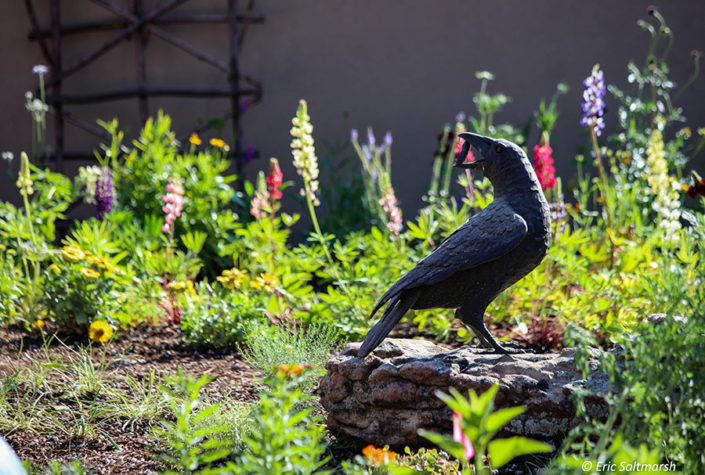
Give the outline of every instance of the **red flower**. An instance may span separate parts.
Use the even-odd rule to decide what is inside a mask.
[[[282,192],[278,189],[283,183],[283,175],[276,159],[272,159],[270,163],[269,174],[266,178],[266,182],[268,186],[271,196],[274,200],[278,200],[282,198]]]
[[[534,147],[533,165],[537,175],[541,187],[544,191],[550,188],[554,188],[556,183],[555,175],[554,160],[552,156],[553,149],[546,143],[540,143]]]

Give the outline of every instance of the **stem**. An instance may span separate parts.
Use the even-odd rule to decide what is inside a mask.
[[[333,259],[319,225],[311,197],[308,181],[304,178],[304,186],[307,204],[314,228],[315,234],[321,245],[334,275],[341,289],[347,298],[350,306],[355,312],[357,315],[357,309],[351,296],[348,287],[341,277],[338,271],[338,268]]]
[[[590,129],[593,146],[595,151],[602,188],[603,207],[605,211],[608,231],[607,236],[610,243],[610,271],[614,265],[615,245],[609,230],[611,230],[613,225],[610,210],[607,193],[607,184],[606,175],[602,164],[600,152],[594,125],[590,125]]]

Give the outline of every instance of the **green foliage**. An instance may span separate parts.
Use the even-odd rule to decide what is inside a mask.
[[[196,293],[186,293],[179,298],[180,307],[182,311],[181,320],[181,327],[186,341],[193,344],[221,347],[233,347],[237,342],[241,342],[245,339],[249,327],[253,322],[261,320],[264,316],[266,302],[260,293],[232,291],[217,285],[212,286],[206,283],[202,283],[196,286]]]
[[[147,121],[138,139],[134,141],[133,148],[123,152],[121,161],[117,156],[111,156],[117,196],[118,210],[128,210],[138,222],[145,220],[150,216],[164,217],[162,197],[170,177],[181,178],[184,190],[184,202],[182,214],[175,222],[176,235],[181,236],[188,232],[203,232],[207,237],[200,257],[214,270],[223,267],[225,263],[221,256],[224,245],[230,241],[236,218],[227,208],[234,196],[234,191],[229,184],[236,178],[232,175],[225,175],[230,163],[218,147],[201,151],[189,150],[180,154],[177,142],[171,129],[171,119],[161,111],[156,118]],[[113,142],[121,140],[115,122],[107,128],[113,135]]]
[[[242,438],[247,450],[238,457],[238,473],[247,474],[298,474],[329,473],[321,468],[329,460],[324,455],[326,448],[324,441],[325,437],[323,425],[319,425],[320,419],[312,414],[313,408],[300,406],[311,398],[301,390],[302,381],[297,377],[281,373],[267,379],[265,383],[271,390],[261,394],[259,403],[253,414],[253,424],[251,432]]]
[[[473,390],[469,391],[470,400],[465,399],[455,388],[450,388],[451,396],[439,391],[435,394],[455,412],[461,416],[460,426],[463,433],[471,441],[475,451],[473,459],[474,473],[479,474],[491,474],[493,469],[499,469],[517,456],[539,453],[551,452],[553,448],[545,443],[522,437],[517,436],[504,439],[494,439],[497,432],[514,418],[526,410],[522,407],[504,408],[493,412],[495,397],[500,385],[494,385],[479,397]],[[465,455],[465,451],[463,443],[455,441],[452,437],[419,429],[419,434],[429,440],[461,461],[465,467],[463,473],[472,473]],[[487,466],[484,464],[487,457]]]
[[[699,216],[696,227],[688,234],[681,235],[680,248],[675,259],[666,255],[659,261],[660,277],[652,281],[652,301],[662,302],[655,310],[665,313],[657,321],[640,324],[632,334],[625,334],[619,341],[624,351],[618,358],[613,352],[600,351],[601,366],[609,377],[613,392],[605,395],[610,411],[607,421],[587,420],[577,428],[563,450],[565,456],[577,450],[577,457],[605,460],[611,460],[610,441],[617,440],[618,433],[633,446],[649,447],[649,459],[673,461],[686,473],[701,473],[705,468],[701,449],[705,444],[705,439],[701,430],[704,406],[701,395],[705,393],[705,383],[697,375],[701,372],[702,356],[705,351],[702,336],[705,326],[705,289],[701,284],[705,278],[705,262],[700,258],[705,250],[705,217]],[[588,355],[586,348],[579,354]],[[584,412],[584,400],[579,407]],[[580,343],[584,348],[590,341]]]
[[[220,409],[219,405],[203,405],[202,388],[212,380],[203,374],[197,381],[179,371],[178,375],[169,379],[169,385],[161,388],[166,392],[168,401],[175,420],[163,420],[159,427],[154,428],[153,433],[156,440],[162,444],[164,448],[159,455],[159,459],[174,470],[166,473],[180,473],[184,474],[201,473],[221,473],[234,470],[231,464],[228,471],[222,467],[216,468],[218,464],[224,462],[231,452],[230,442],[218,437],[229,429],[226,425],[204,425],[203,422]]]
[[[419,472],[430,475],[459,475],[461,472],[459,461],[451,459],[448,453],[434,449],[421,448],[415,454],[406,446],[405,454],[397,463],[398,466],[412,469],[417,473]]]
[[[120,273],[109,257],[91,254],[74,245],[65,247],[53,256],[53,263],[45,271],[44,295],[42,301],[49,313],[63,329],[85,334],[91,323],[96,320],[103,320],[124,325],[130,323],[131,317],[122,313],[122,303],[124,299],[124,282]]]
[[[312,324],[305,329],[298,325],[290,323],[270,326],[262,323],[254,323],[249,326],[246,341],[246,347],[238,346],[243,357],[247,362],[260,372],[269,377],[274,376],[283,365],[301,364],[309,366],[312,370],[304,372],[303,381],[306,388],[312,387],[317,382],[326,362],[335,348],[339,339],[338,332],[332,328],[318,323]]]

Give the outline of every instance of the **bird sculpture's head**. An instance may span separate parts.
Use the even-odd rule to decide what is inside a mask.
[[[453,167],[471,169],[477,169],[482,171],[484,175],[491,179],[496,176],[503,170],[512,168],[523,165],[522,157],[526,157],[523,152],[515,143],[502,139],[495,139],[467,132],[458,134],[464,141],[461,152],[456,159]]]

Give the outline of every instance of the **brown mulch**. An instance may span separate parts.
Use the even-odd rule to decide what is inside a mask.
[[[215,379],[205,387],[210,402],[216,402],[225,395],[239,402],[247,402],[257,399],[257,390],[254,380],[254,370],[234,351],[200,350],[182,342],[180,331],[167,327],[143,326],[120,334],[108,344],[104,357],[109,364],[105,372],[113,387],[127,389],[126,374],[143,382],[153,369],[157,380],[163,382],[165,376],[177,374],[178,370],[198,377],[205,373]],[[118,420],[99,424],[99,433],[89,437],[69,436],[63,434],[22,431],[2,435],[22,460],[30,460],[33,466],[40,466],[51,460],[69,461],[78,460],[90,473],[109,474],[142,474],[164,469],[163,465],[152,457],[156,443],[151,439],[149,425],[141,421],[129,426]],[[41,335],[25,333],[21,328],[0,329],[0,375],[9,376],[19,369],[35,367],[33,361],[47,362],[47,357]],[[77,341],[61,343],[52,341],[47,350],[49,358],[65,362],[70,354],[75,359],[82,343]],[[90,359],[98,366],[103,355],[102,349],[93,347]],[[58,398],[55,405],[66,404]]]

